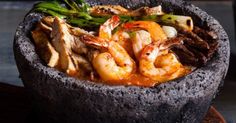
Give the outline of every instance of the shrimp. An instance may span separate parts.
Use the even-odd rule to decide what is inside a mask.
[[[142,50],[144,47],[152,42],[151,40],[150,33],[146,32],[148,31],[142,30],[137,31],[133,32],[131,37],[132,43],[133,52],[134,52],[136,59],[139,59],[140,54]]]
[[[123,47],[118,44],[118,43],[113,41],[107,40],[101,38],[88,35],[84,35],[79,38],[86,44],[93,47],[101,50],[102,51],[106,51],[96,55],[92,62],[93,66],[96,70],[102,79],[106,81],[113,81],[120,80],[124,79],[128,77],[134,72],[135,68],[135,63],[134,61],[129,55]]]
[[[148,31],[150,34],[153,41],[157,41],[162,42],[166,40],[167,38],[166,34],[165,33],[161,27],[160,25],[155,22],[151,21],[134,21],[132,22],[128,22],[124,24],[123,23],[123,28],[127,29],[138,28],[144,29]]]
[[[140,58],[139,65],[139,69],[141,74],[152,79],[156,81],[162,82],[171,80],[181,76],[185,75],[187,71],[184,67],[178,60],[174,54],[170,52],[164,53],[168,47],[159,43],[154,42],[146,46],[141,53]]]
[[[112,40],[116,42],[124,48],[132,58],[134,57],[134,53],[133,51],[131,38],[128,32],[122,29],[120,29],[116,31],[115,34],[112,35]]]
[[[141,51],[146,45],[151,43],[152,42],[151,40],[150,33],[144,30],[140,30],[129,33],[123,29],[119,29],[112,37],[112,41],[113,40],[120,44],[128,53],[133,59],[134,55],[138,60]]]
[[[100,26],[99,31],[99,37],[102,38],[107,39],[111,39],[112,35],[112,30],[116,28],[120,23],[120,19],[119,16],[113,15],[115,16],[113,16],[109,19],[103,24]]]

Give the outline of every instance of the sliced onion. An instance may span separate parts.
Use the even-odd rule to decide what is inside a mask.
[[[162,26],[162,28],[168,38],[173,38],[177,36],[177,31],[174,27],[168,26]]]

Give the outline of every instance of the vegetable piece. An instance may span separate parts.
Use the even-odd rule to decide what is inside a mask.
[[[82,27],[97,27],[102,24],[109,18],[112,16],[108,14],[103,14],[99,13],[103,11],[99,10],[105,8],[109,10],[113,10],[114,8],[113,14],[119,14],[119,18],[120,17],[122,22],[127,22],[137,20],[146,20],[160,22],[170,25],[174,26],[176,25],[181,28],[182,28],[187,31],[192,31],[193,29],[193,22],[190,16],[185,16],[166,14],[163,13],[161,6],[154,7],[152,8],[144,7],[141,9],[135,10],[130,12],[126,9],[120,6],[99,6],[91,8],[90,7],[84,0],[75,0],[77,1],[69,0],[63,0],[61,4],[61,2],[55,1],[48,1],[39,3],[34,6],[34,10],[38,11],[62,18],[67,18],[68,22],[75,25]],[[144,13],[147,13],[139,16],[134,16],[130,13],[137,11],[138,12],[142,10],[146,12]],[[63,6],[62,3],[63,3],[70,7]],[[96,12],[100,16],[98,17],[96,16]],[[114,11],[119,11],[118,13]],[[93,13],[95,13],[95,17],[94,15]],[[89,14],[91,13],[92,15]]]
[[[35,5],[34,8],[37,8],[35,9],[40,8],[44,8],[46,10],[52,10],[52,11],[60,13],[60,14],[69,15],[77,14],[78,13],[74,10],[68,10],[68,9],[61,6],[58,2],[54,1],[48,1],[44,2],[41,2]]]
[[[161,16],[160,20],[158,21],[160,21],[167,24],[175,25],[181,28],[182,28],[187,31],[192,31],[193,29],[193,21],[191,17],[189,16],[184,16],[176,15],[166,14],[162,16]]]
[[[168,26],[162,26],[162,28],[168,38],[173,38],[177,36],[177,31],[174,27]]]
[[[89,27],[87,28],[93,27],[97,27],[101,25],[102,23],[98,21],[94,21],[94,19],[93,19],[89,21],[85,19],[75,18],[69,18],[71,19],[67,19],[67,23],[68,22],[74,25],[81,27]],[[106,19],[102,20],[104,19],[102,19],[99,21],[104,21],[105,23]]]
[[[76,3],[75,1],[71,0],[64,0],[65,3],[69,6],[70,6],[71,9],[76,11],[80,11],[80,9]]]
[[[69,9],[63,6],[58,2],[56,1],[49,1],[41,2],[35,5],[34,8],[36,11],[40,11],[51,15],[60,17],[61,19],[64,16],[68,17],[66,18],[75,17],[80,17],[88,20],[92,18],[87,12],[87,9],[86,11],[82,10],[86,8],[82,8],[78,7],[78,6],[74,1],[66,0],[65,1],[66,5],[70,6],[71,9]]]
[[[62,19],[65,18],[66,18],[66,16],[58,13],[54,11],[43,8],[36,8],[33,10],[37,11],[49,14],[53,16],[56,16]]]
[[[86,12],[90,12],[88,11],[92,8],[83,0],[76,0],[76,3],[81,6],[79,7],[81,8],[80,11]]]

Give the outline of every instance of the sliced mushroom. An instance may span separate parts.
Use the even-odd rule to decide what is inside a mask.
[[[168,38],[173,38],[177,36],[177,31],[174,27],[170,26],[162,26],[162,28]]]

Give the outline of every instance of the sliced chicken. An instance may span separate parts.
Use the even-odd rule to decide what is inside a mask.
[[[73,61],[70,56],[72,55],[71,45],[71,41],[74,40],[74,37],[70,34],[67,26],[65,22],[62,20],[56,17],[52,25],[52,31],[51,33],[52,43],[55,48],[58,53],[59,51],[60,61],[60,65],[61,69],[67,73],[68,74],[74,76],[76,75],[78,70],[76,68],[75,63],[74,65]]]
[[[76,67],[76,69],[80,70],[81,69],[83,70],[81,71],[80,72],[80,76],[87,76],[93,71],[92,66],[88,60],[84,57],[75,53],[72,53],[71,57]]]
[[[91,34],[87,31],[83,29],[77,27],[73,27],[69,25],[68,26],[70,29],[70,33],[73,35],[78,37],[79,36],[84,35],[82,34],[86,34],[90,35]]]
[[[90,33],[82,29],[77,27],[73,27],[66,23],[65,25],[68,27],[65,27],[72,36],[74,39],[70,41],[71,45],[73,51],[79,54],[86,54],[88,49],[87,48],[85,44],[80,41],[78,37],[81,35],[86,34],[90,34]],[[38,25],[38,27],[42,28],[43,31],[48,34],[51,34],[52,30],[53,23],[55,18],[50,16],[49,16],[42,18]],[[55,30],[54,31],[55,33]]]
[[[46,16],[42,18],[41,21],[41,22],[50,27],[52,27],[52,25],[54,21],[55,18],[52,16]]]
[[[90,36],[89,32],[86,31],[80,28],[76,27],[72,27],[69,25],[68,24],[69,30],[71,35],[73,35],[74,39],[75,40],[71,41],[72,50],[76,53],[81,54],[87,54],[88,50],[88,49],[84,43],[80,41],[79,36],[86,34],[89,34]]]
[[[48,66],[53,67],[57,66],[59,62],[59,54],[54,48],[49,41],[48,36],[39,28],[38,28],[30,33],[32,33],[32,36],[34,40],[34,42],[36,46],[37,51],[42,59],[46,62]]]
[[[73,28],[67,24],[66,24],[64,20],[61,19],[56,17],[52,25],[52,31],[51,33],[52,43],[55,48],[59,53],[60,57],[60,61],[61,69],[67,73],[72,76],[84,76],[86,72],[92,71],[92,67],[91,65],[86,58],[81,56],[87,54],[88,50],[85,44],[80,41],[79,36],[80,35],[86,33],[87,35],[87,32],[79,28]],[[72,29],[76,35],[70,34],[72,33]]]
[[[50,35],[50,34],[52,31],[52,27],[51,27],[47,25],[41,21],[38,23],[38,28],[39,26],[42,30],[44,32],[48,35]]]

